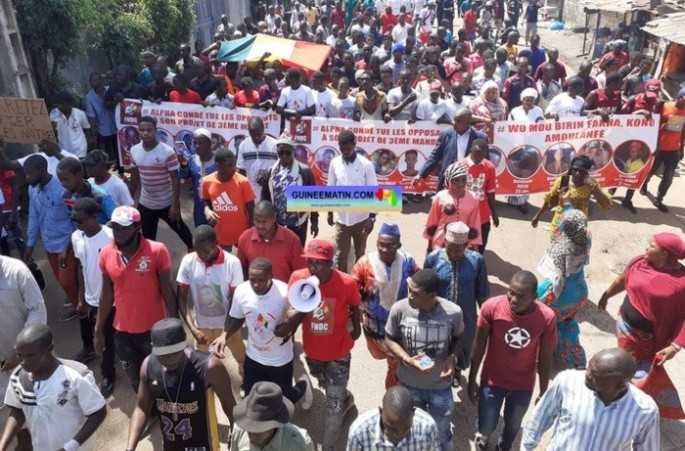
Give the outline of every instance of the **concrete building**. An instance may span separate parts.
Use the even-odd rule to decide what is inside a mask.
[[[226,14],[232,24],[240,24],[250,13],[249,0],[198,0],[195,5],[196,23],[196,28],[194,34],[194,40],[198,40],[205,46],[209,45],[212,41],[215,29],[219,22],[222,14]]]
[[[36,97],[36,92],[34,83],[19,31],[12,0],[0,0],[0,96],[29,97]]]

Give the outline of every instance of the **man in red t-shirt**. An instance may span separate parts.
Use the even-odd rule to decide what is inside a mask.
[[[95,349],[101,354],[105,347],[104,334],[107,319],[114,308],[114,335],[115,351],[124,368],[128,378],[137,393],[140,369],[143,360],[151,353],[150,331],[156,322],[167,317],[178,317],[175,291],[170,274],[171,266],[170,253],[164,244],[143,238],[141,231],[141,216],[138,210],[129,206],[120,206],[113,211],[111,220],[114,242],[104,247],[100,252],[99,265],[103,275],[102,293],[95,328]]]
[[[241,80],[241,90],[237,92],[233,99],[236,107],[257,108],[261,106],[261,97],[259,91],[254,88],[254,83],[251,77],[243,77]]]
[[[347,388],[350,366],[351,350],[361,333],[360,293],[353,277],[334,268],[333,263],[335,252],[334,245],[328,241],[316,239],[309,242],[303,255],[309,267],[293,272],[289,282],[290,287],[299,280],[314,276],[318,278],[321,295],[321,302],[315,310],[309,313],[291,311],[288,316],[288,320],[276,328],[275,335],[286,337],[294,333],[301,322],[304,351],[311,375],[319,380],[319,386],[325,388],[327,409],[324,425],[323,450],[328,451],[335,449],[345,419],[345,415],[354,405],[354,398]]]
[[[556,341],[556,321],[554,311],[537,300],[537,280],[533,272],[519,271],[512,278],[506,295],[491,298],[481,306],[469,375],[468,396],[475,405],[477,401],[479,414],[476,441],[477,449],[488,449],[488,438],[497,427],[502,403],[507,402],[504,414],[504,429],[498,445],[498,450],[509,451],[520,429],[521,423],[530,401],[534,387],[536,370],[539,375],[540,395],[544,393],[548,385],[553,353]],[[485,358],[479,389],[476,379],[483,358]]]
[[[464,160],[468,169],[467,190],[475,199],[479,200],[482,244],[478,248],[479,252],[483,254],[486,246],[491,226],[490,216],[495,227],[499,227],[499,219],[495,209],[496,173],[496,169],[493,163],[486,159],[488,151],[488,145],[486,140],[482,139],[477,139],[472,142],[468,157]]]
[[[383,35],[387,35],[391,32],[393,28],[398,22],[398,17],[392,13],[392,7],[388,6],[385,10],[385,14],[380,17],[381,27],[381,31]]]
[[[196,91],[188,88],[188,80],[186,75],[180,74],[173,77],[173,84],[174,88],[169,93],[169,101],[172,102],[194,104],[202,104],[203,99],[201,97]]]

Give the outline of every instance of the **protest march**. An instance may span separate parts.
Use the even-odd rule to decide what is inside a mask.
[[[685,449],[682,348],[685,344],[685,251],[682,164],[685,135],[685,87],[664,72],[664,47],[634,47],[642,29],[630,22],[604,36],[602,48],[580,55],[558,45],[565,39],[581,42],[580,33],[554,34],[559,22],[538,0],[262,0],[250,2],[239,22],[221,10],[208,43],[196,32],[142,50],[135,62],[114,51],[87,72],[88,87],[35,77],[44,98],[0,94],[0,423],[0,451],[152,450],[177,451],[403,451],[522,450],[652,451]],[[162,12],[162,5],[146,2],[148,14]]]

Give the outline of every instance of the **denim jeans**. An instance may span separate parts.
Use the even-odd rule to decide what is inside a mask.
[[[347,389],[349,378],[351,356],[349,355],[342,359],[333,361],[321,361],[305,357],[310,371],[310,375],[317,379],[319,387],[325,391],[326,399],[326,416],[324,422],[323,447],[324,451],[334,450],[339,440],[339,436],[342,430],[344,421],[345,407],[348,397],[352,395]]]
[[[414,406],[420,408],[430,414],[435,421],[438,428],[441,446],[441,451],[453,451],[451,422],[454,405],[454,401],[451,387],[440,389],[423,389],[406,386],[413,398]]]
[[[530,402],[532,395],[532,391],[524,391],[508,390],[493,386],[483,385],[480,389],[478,409],[478,431],[486,443],[489,435],[493,433],[497,426],[502,405],[504,402],[504,429],[500,438],[499,445],[502,451],[508,451],[511,447],[520,429],[522,421]],[[477,445],[484,445],[485,443],[477,443]]]

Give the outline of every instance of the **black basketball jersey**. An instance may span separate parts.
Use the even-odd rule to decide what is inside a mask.
[[[160,424],[164,445],[164,451],[211,451],[218,450],[218,438],[215,412],[210,412],[214,407],[214,403],[208,401],[209,396],[214,396],[212,392],[208,393],[207,368],[209,354],[193,350],[185,349],[189,360],[182,372],[182,367],[173,373],[165,373],[164,369],[155,355],[150,355],[147,366],[147,381],[157,409],[160,415]]]

